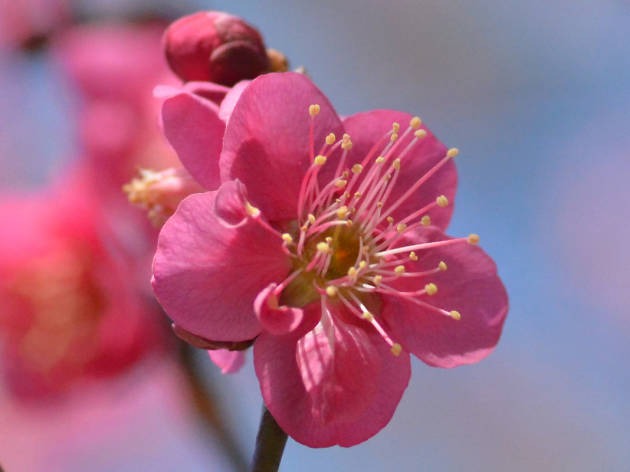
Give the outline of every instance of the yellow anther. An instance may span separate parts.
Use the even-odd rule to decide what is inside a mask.
[[[382,281],[383,277],[380,275],[375,275],[372,280],[373,284],[376,286],[380,285],[380,284]]]
[[[348,211],[348,207],[344,205],[339,208],[336,213],[339,220],[340,219],[344,219],[347,215]]]
[[[414,136],[419,139],[422,139],[426,137],[427,135],[427,134],[426,130],[422,129],[419,129],[414,132]]]
[[[400,136],[396,133],[393,133],[390,138],[391,142],[395,142],[398,138]]]
[[[313,104],[309,106],[309,113],[311,117],[313,117],[319,114],[320,110],[320,105],[316,104]]]
[[[418,259],[418,257],[416,253],[412,251],[409,255],[409,259],[413,261],[417,261]]]
[[[325,238],[325,242],[330,245],[332,243],[333,239],[331,236],[329,236]]]
[[[334,133],[330,133],[325,139],[326,144],[331,145],[335,143],[336,139],[336,137]]]
[[[467,239],[468,243],[474,245],[478,244],[480,239],[478,235],[473,233],[474,234],[470,234]]]
[[[398,133],[400,129],[400,124],[396,122],[394,122],[392,126],[393,131],[394,133]]]
[[[377,157],[375,161],[377,165],[378,164],[382,164],[385,160],[386,159],[382,156],[378,156],[380,157]]]
[[[411,128],[416,129],[420,127],[422,123],[422,121],[417,115],[410,120],[410,124]]]
[[[431,225],[431,219],[429,215],[424,215],[421,219],[421,223],[423,226],[427,226]]]
[[[362,196],[362,193],[360,192],[355,192],[354,197],[358,199]]]
[[[404,232],[407,228],[407,225],[404,223],[400,223],[396,226],[396,230],[400,233]]]
[[[349,199],[350,198],[350,194],[347,190],[346,192],[344,192],[343,196],[345,199]]]
[[[402,351],[402,346],[398,343],[394,343],[391,348],[391,351],[394,356],[398,357]]]
[[[367,261],[363,260],[361,262],[360,260],[359,267],[361,269],[365,269],[363,268],[367,267]]]
[[[256,217],[256,216],[260,215],[260,210],[257,208],[253,206],[248,202],[246,202],[245,205],[246,211],[248,215]]]
[[[332,297],[336,296],[337,292],[337,288],[334,286],[327,286],[325,292],[326,290],[326,294],[330,297]]]
[[[354,174],[358,174],[362,172],[363,168],[364,167],[360,164],[354,164],[351,169]]]
[[[347,184],[347,180],[342,179],[335,181],[335,186],[338,188],[344,188]]]
[[[293,237],[288,233],[283,233],[282,236],[283,241],[287,244],[291,244],[293,241]]]
[[[448,206],[449,202],[448,198],[444,195],[441,195],[436,198],[436,202],[438,206],[443,208],[444,207]]]
[[[322,155],[319,155],[315,157],[314,162],[317,165],[322,166],[326,163],[327,159],[326,156]]]
[[[308,214],[307,219],[308,217],[308,221],[312,224],[315,223],[316,219],[314,215],[312,214]]]
[[[371,322],[372,320],[373,322],[374,317],[372,313],[365,311],[367,312],[363,312],[362,317],[362,318],[367,320]]]
[[[389,216],[385,219],[387,220],[389,224],[393,224],[394,220],[395,219],[391,216]]]
[[[350,134],[346,133],[344,133],[342,137],[343,140],[349,140],[351,138]]]
[[[382,208],[384,204],[382,201],[378,201],[377,204],[376,202],[377,208]]]
[[[452,158],[458,155],[459,154],[459,150],[456,148],[450,148],[447,152],[447,157]]]
[[[438,290],[437,286],[433,283],[430,283],[425,285],[425,290],[427,294],[431,296],[435,294]]]
[[[403,274],[405,272],[405,268],[404,265],[399,265],[394,268],[394,272],[397,274]]]
[[[384,183],[385,182],[388,182],[392,177],[391,173],[387,173],[383,178]]]
[[[454,310],[452,310],[449,314],[452,318],[456,320],[460,320],[461,319],[461,315],[458,311]]]
[[[358,274],[358,270],[353,266],[349,268],[347,273],[350,278],[355,279]]]
[[[318,252],[320,252],[326,254],[330,252],[330,246],[325,242],[319,242],[316,246]]]
[[[349,173],[346,169],[342,174],[343,178],[347,179],[349,177]]]
[[[344,150],[351,150],[353,145],[352,141],[348,139],[343,141],[341,147]]]
[[[392,164],[393,168],[398,171],[399,169],[400,171],[400,159],[398,158],[394,160]]]
[[[441,261],[438,266],[439,270],[442,271],[446,271],[447,269],[447,264],[443,261]]]

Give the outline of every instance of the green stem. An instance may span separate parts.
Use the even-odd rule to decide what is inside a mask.
[[[287,438],[287,434],[281,429],[265,406],[263,406],[263,410],[256,442],[256,448],[254,454],[251,472],[277,472],[279,468]]]

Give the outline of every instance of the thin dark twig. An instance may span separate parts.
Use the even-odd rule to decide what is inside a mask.
[[[281,429],[267,408],[263,405],[263,410],[256,442],[256,448],[254,454],[251,472],[277,472],[279,468],[287,438],[287,434]]]
[[[247,471],[247,463],[245,457],[232,433],[226,426],[226,422],[220,413],[221,409],[219,405],[217,396],[212,390],[208,384],[203,381],[201,373],[194,360],[194,356],[195,348],[181,341],[179,351],[179,358],[188,382],[193,402],[200,418],[208,429],[219,441],[223,450],[226,454],[237,472],[243,472]]]

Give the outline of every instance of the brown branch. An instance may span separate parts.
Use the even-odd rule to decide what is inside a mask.
[[[254,454],[251,472],[277,472],[279,468],[287,438],[287,434],[281,429],[267,408],[263,405],[263,410],[256,442],[256,448]]]

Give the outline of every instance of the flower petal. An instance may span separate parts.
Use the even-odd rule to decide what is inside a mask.
[[[314,134],[315,152],[324,144],[325,137],[329,132],[342,133],[342,124],[331,104],[318,88],[304,74],[290,73],[272,73],[255,78],[241,94],[227,125],[220,165],[222,180],[239,179],[246,185],[252,202],[272,221],[295,219],[299,191],[303,175],[310,164],[309,149],[309,130],[310,126],[309,105],[320,104],[320,112],[315,118],[315,130]]]
[[[251,82],[250,80],[243,80],[234,85],[225,96],[220,105],[219,114],[220,118],[227,122],[242,93],[245,89]]]
[[[403,353],[398,357],[393,356],[387,344],[370,327],[366,329],[352,324],[346,324],[337,320],[333,327],[335,342],[334,351],[330,348],[324,328],[320,325],[299,339],[292,335],[278,337],[263,333],[257,339],[254,346],[255,369],[260,382],[262,394],[266,405],[280,426],[297,441],[311,447],[326,447],[334,445],[351,446],[366,440],[375,434],[389,422],[409,381],[410,373],[409,355]]]
[[[304,317],[302,309],[279,305],[278,298],[273,292],[279,284],[272,283],[259,293],[254,303],[254,310],[263,328],[270,333],[278,335],[285,334],[294,330],[300,325]]]
[[[243,351],[230,351],[226,349],[220,349],[218,350],[209,350],[208,353],[210,358],[214,364],[218,366],[223,374],[230,374],[238,372],[243,366],[245,362],[245,355]]]
[[[219,159],[225,126],[224,122],[219,118],[218,107],[211,102],[188,92],[181,92],[166,99],[162,106],[161,116],[165,135],[169,142],[176,152],[183,165],[198,182],[210,190],[216,189],[221,182],[219,174]]]
[[[412,116],[406,113],[390,110],[375,110],[353,115],[344,120],[344,126],[352,141],[353,146],[348,157],[348,164],[360,163],[374,145],[391,129],[394,122],[400,123],[400,137],[408,126]],[[419,179],[446,155],[447,149],[423,124],[420,128],[428,133],[401,160],[401,170],[393,190],[385,206],[394,203]],[[438,196],[445,195],[450,202],[454,201],[457,179],[454,162],[449,161],[392,213],[394,219],[399,220],[430,203],[434,202]],[[448,226],[453,210],[452,203],[444,208],[436,206],[428,212],[434,225],[444,230]],[[398,156],[412,139],[408,136],[398,147],[399,151],[394,156]]]
[[[259,333],[261,328],[253,310],[253,303],[258,293],[271,282],[285,279],[291,264],[283,251],[281,235],[263,222],[259,214],[252,216],[248,211],[243,185],[239,182],[226,182],[215,192],[192,195],[183,200],[176,212],[162,228],[154,261],[153,274],[153,286],[155,294],[167,313],[176,324],[196,335],[216,341],[242,341],[251,339]],[[236,219],[240,213],[241,221]]]
[[[382,316],[391,328],[393,337],[406,349],[428,364],[439,367],[450,367],[477,362],[489,354],[498,342],[508,310],[508,300],[506,291],[497,273],[496,266],[490,257],[479,247],[463,242],[430,249],[417,251],[418,261],[407,263],[408,271],[425,271],[436,267],[443,260],[449,268],[421,281],[421,285],[432,281],[439,288],[434,296],[422,296],[422,300],[447,311],[456,310],[461,313],[461,319],[457,320],[395,296],[383,296]],[[452,239],[435,228],[430,228],[412,234],[414,242],[434,241]],[[418,290],[418,279],[402,278],[397,283],[390,284],[400,290]]]

